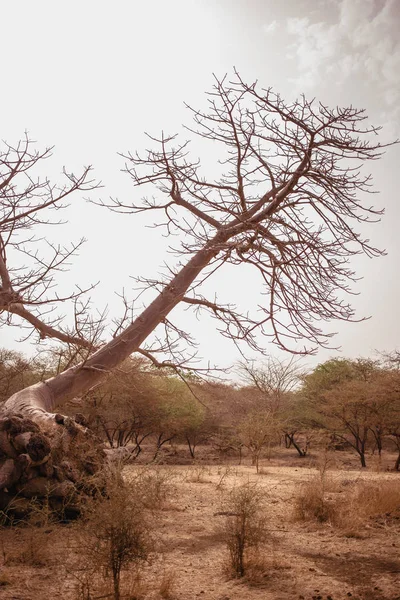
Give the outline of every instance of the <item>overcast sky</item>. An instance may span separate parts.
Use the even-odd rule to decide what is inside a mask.
[[[81,165],[92,164],[105,187],[97,193],[104,199],[111,195],[126,201],[140,198],[140,191],[131,187],[126,176],[119,172],[124,163],[116,153],[139,150],[146,144],[143,132],[158,134],[161,129],[172,134],[191,119],[182,102],[196,106],[204,103],[204,92],[212,87],[212,72],[220,76],[236,67],[247,82],[257,78],[263,87],[272,86],[290,101],[302,92],[331,105],[353,104],[367,109],[373,124],[383,125],[383,141],[399,137],[400,7],[399,0],[261,0],[156,0],[144,2],[121,0],[18,1],[2,3],[0,126],[1,138],[13,143],[27,130],[40,146],[56,145],[54,155],[45,172],[57,181],[63,165],[77,174]],[[333,344],[342,347],[342,356],[370,355],[376,350],[389,350],[399,346],[400,333],[399,238],[399,207],[397,179],[400,160],[400,147],[391,148],[380,162],[372,164],[375,186],[382,192],[374,200],[387,211],[383,221],[362,231],[374,244],[387,250],[387,257],[372,260],[357,258],[353,265],[361,277],[353,303],[359,316],[371,316],[370,320],[358,324],[332,323],[328,329],[338,332]],[[94,297],[100,309],[107,304],[114,315],[121,309],[114,292],[131,291],[133,275],[156,276],[165,258],[166,240],[160,238],[158,230],[146,230],[143,216],[115,217],[77,197],[68,212],[69,225],[49,232],[55,242],[87,236],[88,243],[74,263],[70,276],[64,277],[60,285],[101,281]],[[216,323],[206,319],[200,324],[185,314],[182,321],[200,341],[200,354],[214,363],[227,366],[239,357],[232,345],[214,333]],[[238,271],[237,277],[217,275],[215,286],[243,306],[251,301],[251,290]],[[28,350],[15,342],[15,330],[1,330],[0,346]],[[335,353],[324,350],[308,363],[324,360]],[[270,345],[271,354],[283,356]]]

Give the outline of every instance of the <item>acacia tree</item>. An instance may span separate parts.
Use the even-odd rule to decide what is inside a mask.
[[[369,435],[370,435],[374,411],[369,392],[370,392],[368,383],[360,380],[353,380],[339,384],[325,394],[325,401],[321,407],[320,411],[327,419],[328,427],[334,430],[336,436],[347,441],[359,455],[362,467],[366,467],[366,461],[365,457]]]
[[[269,356],[262,364],[258,365],[254,362],[241,362],[239,365],[239,371],[247,384],[252,385],[260,392],[265,407],[274,412],[279,412],[282,400],[286,394],[290,393],[298,386],[300,379],[304,374],[304,369],[296,358],[292,357],[289,361],[280,360]]]
[[[238,430],[239,438],[244,446],[250,451],[251,455],[252,465],[256,467],[257,474],[259,471],[259,462],[260,456],[264,448],[270,448],[279,439],[279,425],[276,421],[272,412],[268,410],[250,411],[239,425]]]
[[[107,440],[111,448],[123,447],[134,442],[135,446],[129,456],[134,457],[141,453],[143,441],[153,433],[156,414],[157,394],[156,386],[154,385],[155,373],[150,373],[146,370],[143,359],[136,360],[130,359],[124,362],[122,369],[113,373],[108,379],[84,396],[81,407],[84,413],[88,415],[90,427]]]
[[[33,360],[27,360],[24,356],[17,352],[0,348],[0,403],[8,399],[14,393],[27,386],[40,380],[46,373],[46,365],[42,363],[37,359]]]
[[[137,206],[113,199],[107,206],[118,212],[160,211],[164,215],[167,231],[181,234],[180,261],[164,279],[143,282],[159,292],[155,299],[108,343],[101,345],[97,325],[89,320],[74,293],[69,298],[76,303],[75,329],[70,330],[59,323],[48,324],[45,315],[37,316],[41,307],[50,307],[60,299],[52,294],[51,277],[76,249],[53,248],[53,259],[39,258],[35,250],[27,251],[33,266],[22,275],[18,268],[13,272],[7,256],[8,248],[21,242],[38,223],[47,221],[47,210],[60,208],[66,197],[77,192],[95,188],[86,168],[79,178],[65,171],[67,184],[63,187],[29,177],[30,168],[36,168],[49,154],[33,151],[29,139],[15,148],[8,146],[2,156],[0,189],[2,197],[0,267],[1,286],[0,297],[2,313],[22,317],[43,337],[53,337],[89,350],[83,361],[46,381],[19,392],[7,401],[2,409],[5,414],[25,414],[39,420],[49,418],[58,404],[89,389],[134,352],[142,352],[155,361],[154,351],[167,349],[164,340],[170,341],[174,333],[182,335],[170,321],[170,313],[181,302],[197,310],[209,310],[219,322],[222,333],[237,342],[247,342],[252,349],[262,349],[261,334],[285,350],[300,353],[312,352],[320,345],[326,346],[332,334],[321,329],[321,323],[335,319],[347,321],[354,319],[354,311],[343,296],[355,278],[348,259],[359,253],[375,256],[381,253],[357,232],[355,225],[375,219],[382,212],[363,202],[371,187],[370,175],[361,173],[362,163],[381,157],[383,145],[375,140],[380,128],[365,126],[365,111],[351,107],[332,109],[303,97],[290,104],[269,89],[260,89],[255,83],[248,85],[236,72],[232,81],[216,79],[205,111],[189,108],[195,122],[189,129],[192,135],[221,149],[221,174],[210,180],[199,161],[190,159],[188,141],[180,142],[176,136],[151,137],[154,148],[141,154],[127,153],[125,170],[135,186],[153,185],[158,191],[156,197]],[[266,302],[254,312],[240,313],[233,303],[223,304],[202,294],[202,284],[215,272],[227,265],[247,265],[257,271]],[[164,328],[160,345],[142,346],[157,327]]]
[[[383,446],[383,440],[396,426],[398,420],[399,400],[399,379],[397,371],[385,368],[377,361],[369,359],[332,359],[320,365],[303,379],[303,386],[300,392],[302,412],[308,412],[314,421],[332,432],[335,438],[345,441],[358,453],[362,466],[366,467],[366,452],[372,437],[380,457]]]
[[[261,405],[272,413],[277,421],[284,436],[287,447],[294,446],[300,456],[304,457],[307,453],[308,447],[308,439],[301,446],[296,437],[305,427],[305,419],[300,418],[300,411],[295,409],[297,404],[294,391],[304,376],[304,367],[299,363],[299,359],[294,357],[287,361],[270,357],[259,366],[252,362],[243,362],[239,364],[239,369],[245,381],[256,388],[261,396]]]

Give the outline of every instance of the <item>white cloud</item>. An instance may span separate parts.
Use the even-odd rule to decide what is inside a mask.
[[[272,34],[273,33],[277,30],[278,24],[279,23],[275,20],[273,21],[267,25],[264,25],[263,28],[264,32],[268,34]]]
[[[292,81],[298,89],[311,91],[329,74],[329,83],[344,89],[350,85],[353,94],[356,86],[362,100],[366,95],[375,99],[375,104],[380,106],[380,113],[393,122],[397,117],[400,100],[400,42],[398,34],[399,20],[399,5],[397,0],[341,0],[332,4],[337,9],[334,20],[325,14],[313,22],[308,17],[287,19],[286,28],[293,41],[289,48],[289,56],[297,61],[297,76]]]

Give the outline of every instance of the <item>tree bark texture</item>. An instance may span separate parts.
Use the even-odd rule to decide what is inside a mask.
[[[52,421],[48,420],[37,423],[23,415],[14,414],[0,419],[0,513],[1,521],[6,523],[25,518],[33,507],[46,504],[49,509],[61,519],[70,519],[79,515],[86,499],[90,496],[101,493],[104,485],[103,474],[105,455],[101,443],[84,427],[72,419],[54,414]]]

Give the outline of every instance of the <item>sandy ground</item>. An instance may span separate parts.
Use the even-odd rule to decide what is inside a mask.
[[[325,524],[295,522],[292,517],[294,499],[302,483],[312,484],[316,469],[278,466],[266,463],[258,475],[252,466],[159,466],[172,487],[170,497],[154,517],[158,553],[142,572],[143,587],[142,594],[130,595],[129,599],[160,598],[160,579],[170,578],[169,600],[286,600],[290,599],[323,600],[400,600],[400,520],[386,520],[385,516],[365,525],[356,534],[342,531]],[[80,525],[50,527],[40,533],[47,549],[37,565],[32,558],[38,539],[26,529],[0,530],[0,598],[7,600],[35,600],[39,598],[77,599],[74,579],[68,571],[67,555],[73,550],[75,528]],[[231,488],[253,481],[267,493],[268,539],[262,552],[266,567],[263,576],[253,585],[243,580],[229,579],[224,571],[228,554],[220,533],[222,522],[229,517],[220,514],[224,497]],[[400,474],[334,470],[330,476],[336,480],[357,481],[360,477],[372,480],[391,479],[400,486]],[[131,466],[124,469],[127,480],[144,467]]]

